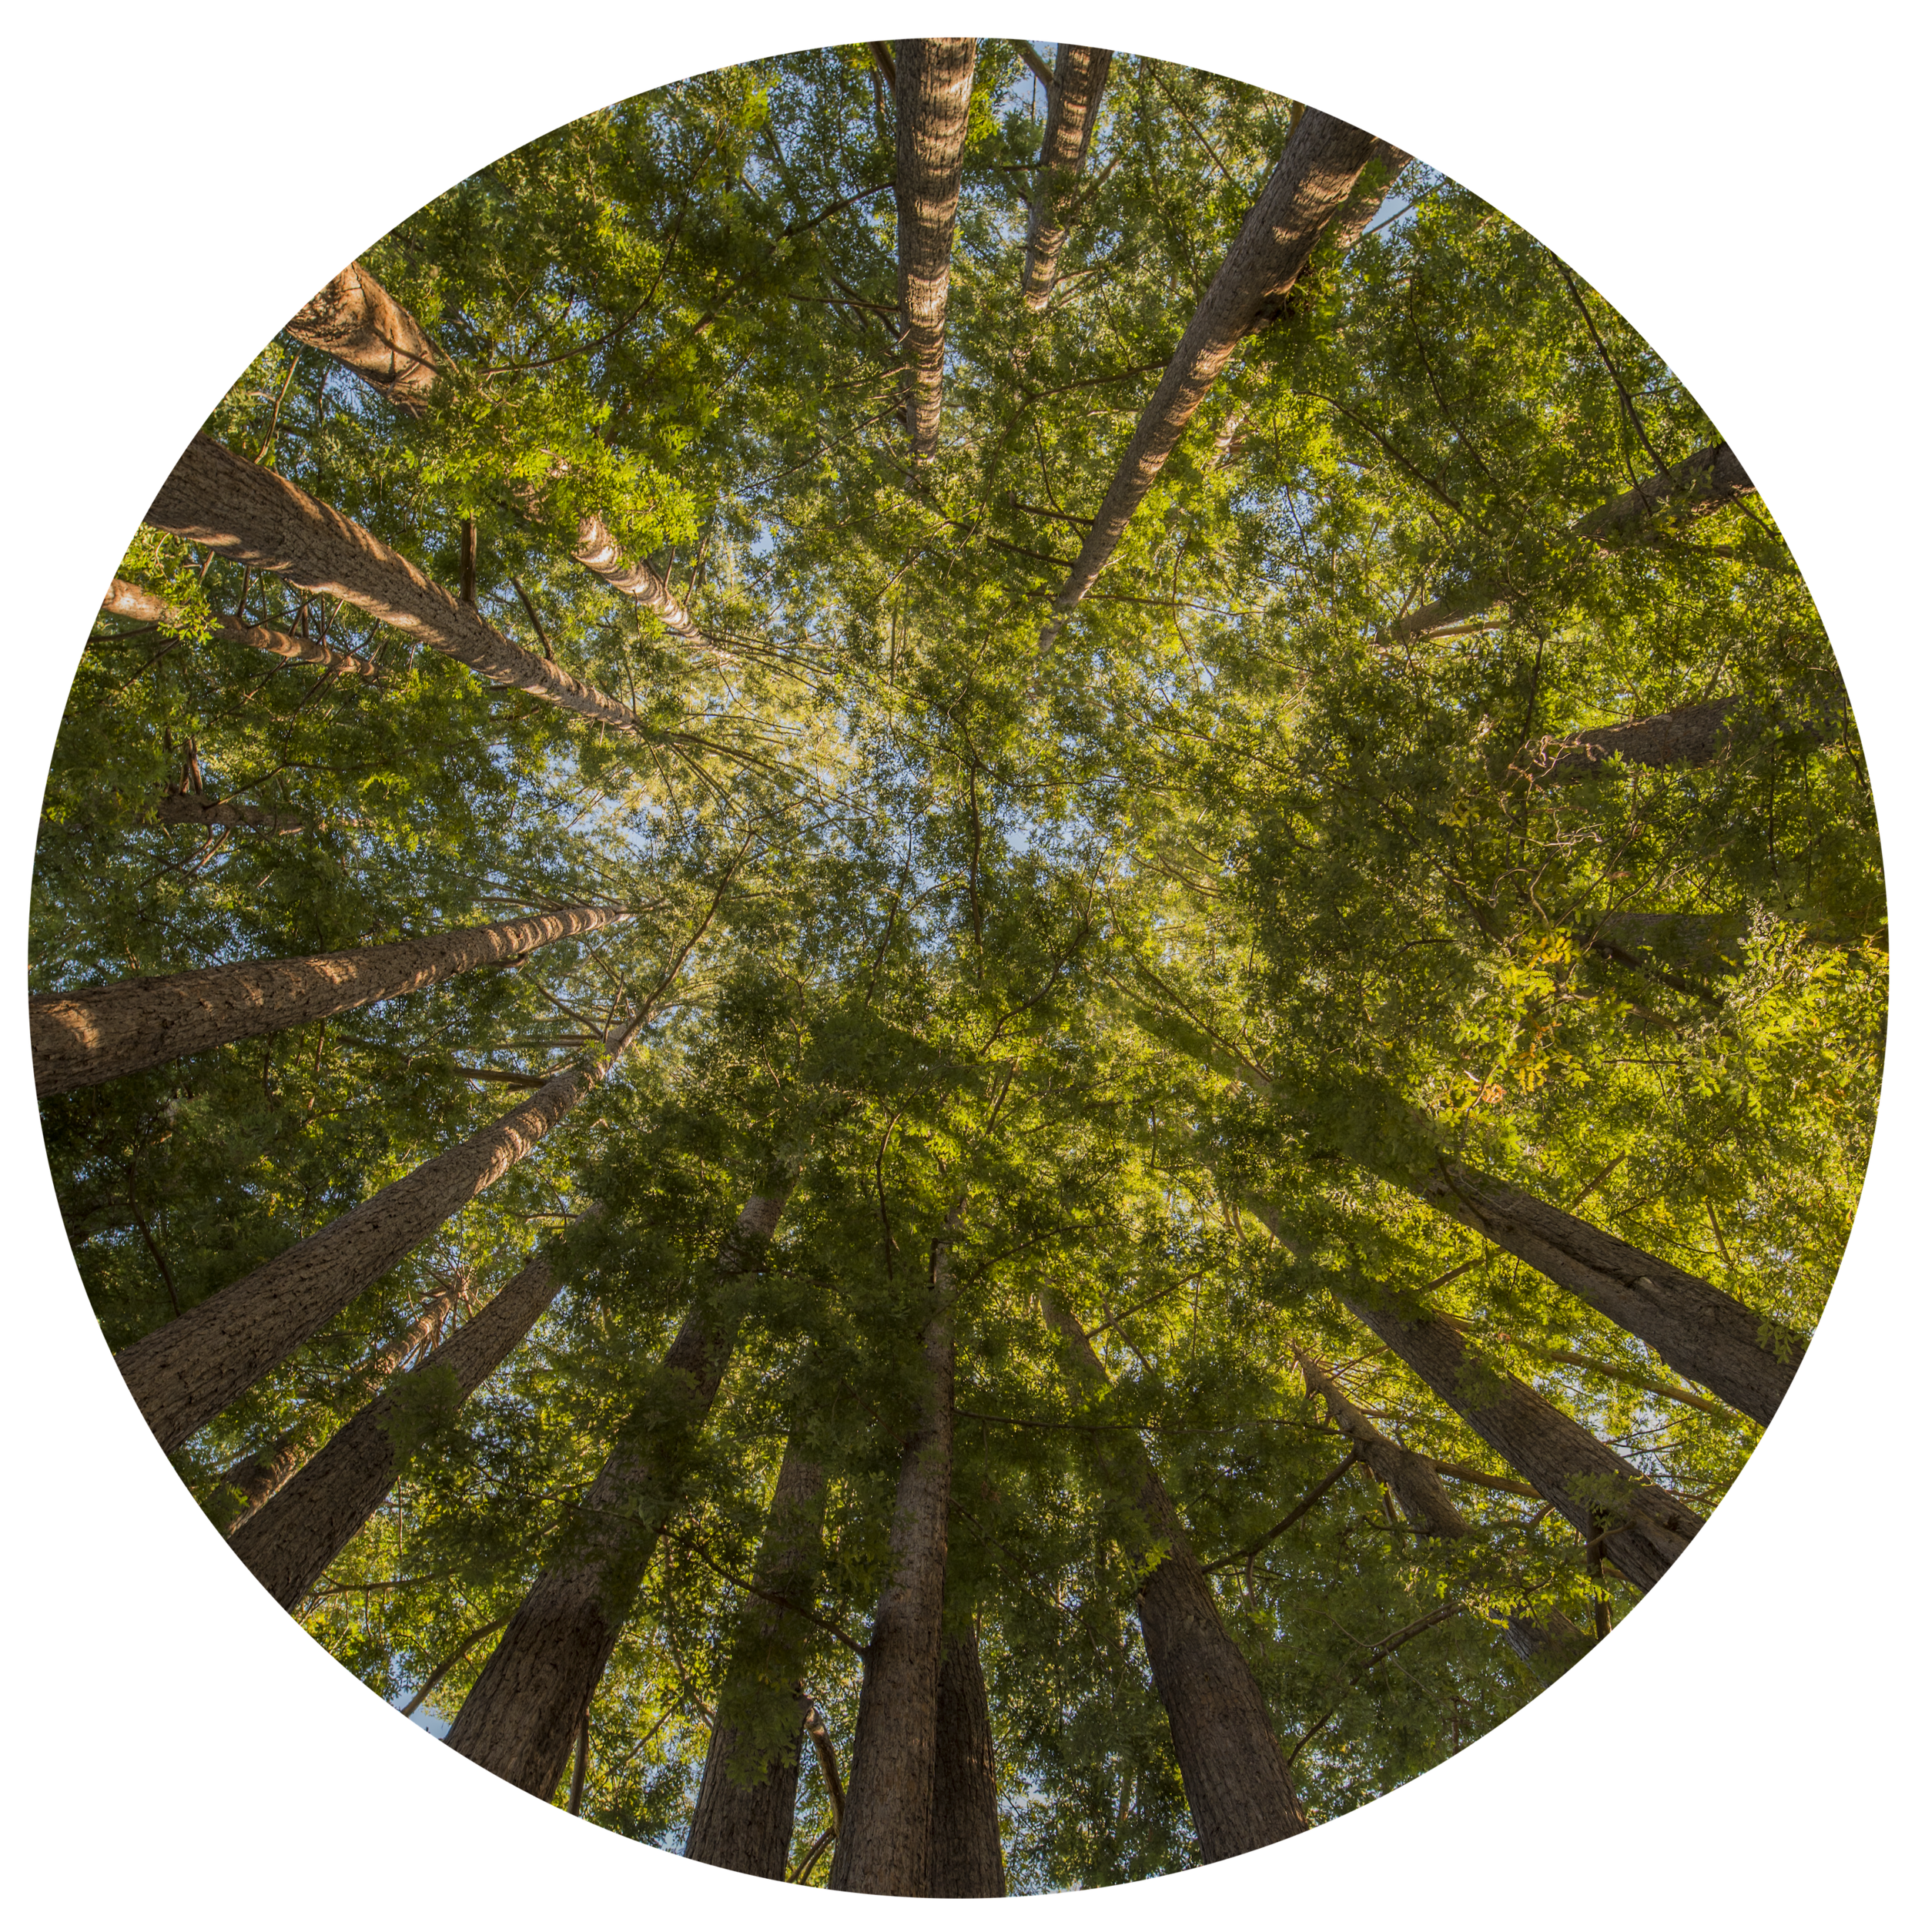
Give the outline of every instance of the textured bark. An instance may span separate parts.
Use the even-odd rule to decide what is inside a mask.
[[[1188,425],[1242,338],[1276,318],[1325,229],[1349,196],[1376,143],[1365,132],[1312,108],[1301,121],[1187,329],[1154,394],[1147,405],[1071,572],[1055,600],[1056,618],[1043,635],[1046,649],[1066,616],[1086,595]]]
[[[436,351],[417,320],[356,262],[341,271],[286,325],[285,332],[295,341],[339,360],[399,407],[417,415],[432,392],[440,363]]]
[[[370,661],[315,640],[297,637],[263,626],[247,626],[230,614],[222,613],[213,616],[216,635],[289,660],[318,664],[346,675],[372,675],[375,668]],[[102,611],[147,622],[179,624],[191,621],[186,614],[144,588],[116,577],[102,601]]]
[[[929,1894],[932,1897],[999,1897],[1006,1895],[1006,1878],[1000,1838],[993,1739],[976,1634],[973,1624],[942,1641],[939,1675]]]
[[[571,1523],[502,1636],[447,1737],[448,1746],[509,1782],[547,1800],[562,1775],[580,1714],[592,1697],[627,1618],[662,1528],[678,1504],[688,1460],[703,1428],[734,1348],[735,1322],[703,1300],[691,1310]],[[718,1253],[715,1272],[722,1280],[753,1267],[778,1223],[787,1190],[750,1198]]]
[[[1383,1341],[1497,1453],[1525,1476],[1590,1544],[1602,1532],[1603,1550],[1632,1583],[1645,1590],[1659,1579],[1702,1525],[1702,1519],[1522,1381],[1495,1372],[1469,1351],[1455,1325],[1440,1315],[1412,1321],[1344,1295],[1344,1307]],[[1586,1483],[1607,1485],[1608,1499],[1582,1492]]]
[[[198,794],[167,793],[156,803],[152,815],[152,822],[161,825],[206,828],[226,827],[263,831],[280,836],[303,830],[306,821],[300,818]]]
[[[685,607],[660,577],[644,561],[624,560],[609,529],[600,516],[591,513],[581,519],[572,558],[606,584],[651,612],[671,634],[722,655],[729,655],[704,634]]]
[[[512,961],[541,946],[598,930],[625,916],[617,909],[577,906],[430,937],[290,959],[256,961],[33,996],[28,1004],[37,1092],[44,1097],[126,1075],[213,1047],[313,1023],[415,991],[475,967]]]
[[[930,1292],[933,1308],[922,1334],[927,1382],[919,1424],[904,1448],[890,1531],[891,1575],[878,1602],[865,1653],[849,1786],[829,1886],[832,1890],[918,1897],[931,1896],[942,1617],[953,1445],[954,1344],[949,1306],[952,1291],[949,1243],[958,1217],[954,1213],[933,1261]],[[899,99],[909,72],[906,42],[899,65]]]
[[[1557,1669],[1566,1667],[1589,1646],[1584,1633],[1560,1611],[1554,1610],[1534,1616],[1520,1609],[1504,1618],[1503,1635],[1517,1656],[1528,1665],[1543,1664]]]
[[[1300,1349],[1293,1348],[1308,1391],[1322,1398],[1327,1418],[1355,1448],[1368,1468],[1388,1488],[1412,1529],[1424,1535],[1453,1538],[1467,1534],[1469,1526],[1444,1490],[1433,1462],[1392,1442],[1350,1401],[1324,1366]]]
[[[1337,250],[1348,253],[1377,218],[1391,189],[1413,159],[1409,153],[1381,139],[1374,143],[1362,180],[1331,224],[1331,238]]]
[[[1705,765],[1723,755],[1732,747],[1733,699],[1719,699],[1636,720],[1625,721],[1538,741],[1521,751],[1512,768],[1528,774],[1539,785],[1562,784],[1589,778],[1609,779],[1620,775],[1621,768],[1612,761],[1651,768]]]
[[[698,1861],[778,1881],[784,1877],[791,1839],[807,1700],[798,1688],[794,1693],[795,1723],[791,1743],[772,1759],[751,1763],[738,1730],[718,1711],[684,1855]],[[811,1606],[819,1563],[825,1495],[822,1469],[807,1458],[792,1435],[780,1468],[756,1562],[754,1581],[760,1590],[806,1611]],[[789,1661],[806,1629],[801,1618],[765,1601],[753,1612],[754,1626],[732,1657],[721,1699],[725,1708],[732,1689],[745,1694],[765,1678],[772,1649]]]
[[[560,1284],[549,1263],[538,1257],[520,1270],[477,1315],[394,1384],[380,1391],[273,1495],[234,1532],[235,1553],[283,1606],[292,1612],[391,1491],[402,1465],[389,1425],[419,1403],[451,1413],[465,1402],[521,1342],[556,1294]],[[383,1378],[405,1356],[397,1351],[379,1371]]]
[[[1048,111],[1040,159],[1032,193],[1021,287],[1026,307],[1039,311],[1046,306],[1055,287],[1060,258],[1067,236],[1065,208],[1086,158],[1112,58],[1110,50],[1065,43],[1058,47],[1054,72],[1047,84]]]
[[[419,642],[449,655],[499,686],[511,688],[624,732],[642,729],[630,708],[501,636],[477,611],[434,583],[408,561],[358,524],[315,500],[287,480],[246,460],[201,434],[189,445],[147,515],[149,524],[313,592],[333,595]]]
[[[1713,1285],[1540,1200],[1491,1177],[1458,1169],[1441,1169],[1423,1178],[1418,1190],[1431,1204],[1530,1265],[1623,1329],[1648,1344],[1674,1371],[1709,1389],[1729,1405],[1764,1425],[1774,1416],[1805,1350],[1805,1339],[1764,1321]]]
[[[977,49],[973,39],[903,39],[896,47],[896,104],[898,293],[905,348],[911,366],[906,380],[904,416],[916,457],[931,456],[937,446],[941,415],[946,307],[952,243],[959,193],[960,168]],[[845,1845],[838,1854],[835,1870],[841,1870],[848,1852]]]
[[[1099,1475],[1113,1495],[1133,1498],[1161,1553],[1140,1590],[1137,1612],[1155,1686],[1170,1724],[1173,1746],[1204,1860],[1214,1863],[1297,1834],[1307,1828],[1257,1685],[1246,1660],[1223,1625],[1210,1586],[1159,1477],[1138,1443],[1132,1452],[1116,1448],[1114,1437],[1102,1437],[1094,1449]],[[1080,1327],[1065,1308],[1050,1297],[1045,1311],[1066,1340],[1080,1373],[1093,1383],[1106,1382],[1106,1373]],[[1132,1560],[1141,1564],[1151,1552],[1147,1547],[1129,1549]]]
[[[115,1358],[130,1391],[162,1448],[170,1452],[291,1353],[526,1154],[596,1086],[612,1058],[561,1073],[521,1105],[367,1199],[321,1230],[125,1350]],[[618,1055],[632,1036],[633,1028],[613,1049]]]

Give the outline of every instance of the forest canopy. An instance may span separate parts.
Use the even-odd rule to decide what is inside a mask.
[[[1682,1555],[1780,1402],[1836,1273],[1870,1144],[1883,1043],[1885,916],[1872,797],[1836,665],[1769,507],[1664,361],[1558,259],[1453,181],[1318,109],[1212,75],[1100,49],[984,39],[832,48],[701,76],[577,121],[457,184],[344,268],[242,375],[159,492],[89,638],[49,774],[32,912],[33,1020],[48,1154],[81,1276],[135,1401],[239,1559],[348,1669],[537,1797],[688,1857],[805,1883],[937,1897],[1098,1886],[1236,1854],[1351,1810],[1465,1747],[1583,1656]]]

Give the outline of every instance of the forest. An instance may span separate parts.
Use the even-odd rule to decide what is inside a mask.
[[[171,472],[101,601],[49,774],[32,906],[31,1017],[45,1147],[79,1275],[132,1400],[234,1557],[346,1670],[501,1779],[615,1833],[770,1880],[912,1897],[983,1897],[1117,1884],[1270,1845],[1368,1803],[1466,1747],[1584,1659],[1683,1555],[1783,1400],[1839,1265],[1871,1140],[1883,1046],[1886,911],[1870,787],[1825,631],[1766,501],[1665,360],[1558,257],[1421,159],[1312,106],[1195,69],[1082,45],[938,39],[830,48],[705,75],[571,123],[459,182],[343,268],[244,371]]]

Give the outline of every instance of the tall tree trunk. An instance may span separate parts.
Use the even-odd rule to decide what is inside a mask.
[[[165,1451],[172,1452],[315,1333],[535,1147],[596,1086],[632,1037],[638,1021],[614,1045],[608,1060],[560,1073],[521,1105],[380,1190],[327,1226],[117,1354],[116,1360],[141,1411]]]
[[[962,1210],[959,1201],[934,1251],[929,1292],[932,1308],[922,1334],[926,1381],[919,1423],[903,1448],[889,1542],[892,1572],[879,1600],[866,1650],[849,1789],[829,1887],[832,1890],[918,1897],[930,1897],[942,1609],[954,1432],[952,1243]],[[906,82],[907,42],[899,54],[899,99]]]
[[[290,959],[256,961],[32,996],[28,1005],[37,1092],[43,1098],[126,1075],[216,1046],[307,1024],[407,994],[476,967],[511,962],[544,945],[598,930],[628,916],[614,908],[575,906],[429,937]]]
[[[1117,1438],[1098,1436],[1095,1452],[1099,1475],[1113,1495],[1133,1498],[1150,1535],[1165,1551],[1140,1589],[1137,1613],[1153,1680],[1170,1723],[1173,1745],[1204,1859],[1214,1863],[1295,1835],[1307,1828],[1254,1674],[1223,1624],[1211,1588],[1160,1478],[1139,1443],[1133,1453],[1110,1446]],[[1107,1385],[1107,1374],[1080,1324],[1053,1297],[1045,1297],[1045,1312],[1069,1344],[1075,1368],[1093,1385]],[[1144,1561],[1146,1548],[1130,1549],[1133,1562]]]
[[[1708,1388],[1722,1401],[1762,1424],[1769,1423],[1783,1398],[1806,1347],[1805,1339],[1763,1319],[1704,1280],[1631,1245],[1526,1192],[1468,1170],[1441,1167],[1421,1178],[1417,1190],[1433,1205],[1532,1267],[1600,1314],[1647,1344],[1678,1373]]]
[[[1525,1476],[1591,1545],[1598,1540],[1622,1572],[1642,1590],[1659,1581],[1702,1525],[1702,1519],[1522,1381],[1495,1371],[1474,1354],[1453,1323],[1435,1314],[1414,1321],[1344,1294],[1339,1297],[1344,1308],[1381,1339],[1496,1452]]]
[[[1331,238],[1337,251],[1346,253],[1359,241],[1378,216],[1390,192],[1413,159],[1410,153],[1380,138],[1374,143],[1362,177],[1331,226]]]
[[[263,625],[249,626],[229,614],[215,613],[213,620],[216,633],[223,638],[289,660],[314,663],[347,675],[373,675],[375,668],[367,659],[317,641],[295,636]],[[191,621],[187,614],[147,590],[116,577],[102,603],[103,612],[152,623],[179,624]]]
[[[807,1701],[798,1687],[792,1696],[794,1722],[789,1743],[772,1756],[751,1756],[740,1729],[727,1717],[732,1697],[748,1701],[773,1676],[783,1682],[794,1674],[807,1628],[800,1617],[765,1599],[750,1609],[748,1626],[735,1651],[721,1692],[685,1856],[701,1862],[778,1881],[784,1878],[791,1840]],[[768,1597],[806,1611],[810,1607],[818,1570],[825,1495],[822,1472],[805,1455],[792,1433],[778,1477],[755,1566],[754,1582]],[[772,1652],[779,1659],[777,1670],[768,1667]]]
[[[292,1612],[390,1493],[403,1467],[391,1428],[398,1417],[413,1425],[423,1414],[453,1415],[514,1351],[553,1300],[561,1284],[549,1262],[538,1256],[518,1271],[480,1312],[405,1375],[379,1392],[274,1495],[242,1523],[232,1535],[234,1552],[282,1606]]]
[[[1066,206],[1086,158],[1112,59],[1110,50],[1064,43],[1058,48],[1054,71],[1047,85],[1048,110],[1040,165],[1032,192],[1022,282],[1025,306],[1038,312],[1047,306],[1056,283],[1059,262],[1067,236]]]
[[[299,817],[196,794],[165,793],[156,805],[151,816],[152,823],[169,827],[186,826],[203,829],[226,827],[260,831],[280,836],[302,831],[306,822]]]
[[[440,360],[417,320],[356,262],[340,273],[286,324],[284,332],[296,341],[344,363],[393,403],[410,414],[419,414],[431,395]]]
[[[1606,554],[1624,549],[1756,492],[1754,486],[1727,444],[1721,441],[1679,460],[1663,476],[1645,478],[1572,525],[1572,535],[1589,541]],[[1408,643],[1445,633],[1475,621],[1503,601],[1502,592],[1491,581],[1473,576],[1470,581],[1396,620],[1389,628],[1393,638]]]
[[[1040,640],[1046,651],[1066,617],[1086,595],[1193,417],[1243,338],[1277,316],[1326,227],[1349,196],[1376,143],[1365,132],[1312,108],[1297,126],[1181,340],[1135,431],[1067,580],[1055,598],[1055,616]]]
[[[1520,751],[1512,768],[1528,774],[1538,784],[1545,785],[1620,775],[1613,760],[1652,768],[1707,765],[1729,751],[1734,742],[1731,718],[1736,701],[1727,698],[1709,701],[1641,719],[1625,721],[1541,739]]]
[[[413,639],[457,660],[497,686],[510,687],[621,731],[640,734],[644,728],[629,707],[502,637],[474,609],[430,581],[416,566],[366,530],[278,476],[199,434],[181,457],[147,515],[149,524],[313,592],[333,595]]]
[[[973,1622],[942,1642],[937,1696],[929,1897],[942,1898],[1003,1897],[1007,1888],[1000,1837],[993,1738],[976,1633]]]
[[[906,381],[904,416],[916,457],[927,457],[936,449],[941,415],[946,309],[952,243],[959,193],[960,169],[976,55],[973,39],[903,39],[896,48],[896,106],[898,292],[904,342],[911,367]],[[842,1870],[849,1850],[845,1844],[838,1853],[835,1870]]]
[[[591,513],[581,518],[571,558],[604,583],[652,613],[672,635],[723,656],[732,655],[704,633],[685,606],[658,574],[643,560],[625,560],[604,521],[598,514]]]
[[[594,1693],[629,1613],[662,1528],[677,1505],[687,1468],[732,1354],[737,1318],[728,1310],[726,1291],[693,1305],[558,1545],[514,1616],[445,1740],[454,1749],[509,1782],[546,1800],[562,1775],[578,1716]],[[715,1266],[718,1283],[757,1267],[787,1200],[783,1190],[750,1197],[719,1249]]]
[[[1348,1398],[1322,1364],[1292,1345],[1308,1392],[1321,1397],[1328,1419],[1354,1446],[1365,1465],[1391,1493],[1412,1528],[1422,1535],[1453,1538],[1468,1534],[1469,1526],[1445,1492],[1434,1463],[1391,1441]]]

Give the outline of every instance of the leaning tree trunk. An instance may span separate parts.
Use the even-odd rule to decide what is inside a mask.
[[[1000,1837],[993,1737],[976,1632],[973,1622],[942,1640],[938,1683],[929,1896],[932,1897],[1001,1897],[1006,1893],[1006,1878]]]
[[[450,1746],[507,1781],[546,1800],[560,1781],[582,1714],[593,1696],[628,1615],[662,1528],[678,1504],[689,1462],[732,1353],[737,1323],[724,1291],[714,1301],[705,1296],[691,1308],[597,1477],[464,1704],[446,1739]],[[720,1247],[715,1267],[719,1283],[754,1267],[779,1220],[787,1189],[750,1198]]]
[[[1640,719],[1621,722],[1539,740],[1522,748],[1512,766],[1542,785],[1562,784],[1590,778],[1609,779],[1619,775],[1622,767],[1613,761],[1653,768],[1707,765],[1728,752],[1734,743],[1731,717],[1736,700],[1713,700]]]
[[[292,1612],[390,1492],[403,1466],[393,1431],[398,1418],[412,1425],[423,1415],[452,1416],[521,1342],[556,1294],[561,1284],[549,1262],[538,1256],[519,1271],[479,1314],[408,1373],[376,1395],[233,1535],[235,1553],[283,1607]]]
[[[256,961],[32,996],[28,1005],[37,1092],[43,1098],[139,1071],[211,1048],[313,1023],[409,993],[474,968],[514,962],[539,946],[595,931],[628,916],[617,909],[577,906],[430,937],[290,959]]]
[[[1133,1454],[1104,1447],[1100,1437],[1096,1454],[1099,1475],[1112,1495],[1133,1498],[1150,1534],[1147,1542],[1165,1549],[1138,1594],[1138,1618],[1155,1686],[1166,1711],[1183,1788],[1204,1860],[1214,1863],[1297,1834],[1307,1828],[1256,1680],[1240,1651],[1224,1628],[1210,1585],[1159,1477],[1139,1444]],[[1068,1311],[1050,1296],[1044,1311],[1068,1343],[1077,1372],[1093,1384],[1107,1384],[1107,1374],[1083,1331]],[[1142,1562],[1147,1546],[1130,1549],[1132,1561]]]
[[[510,687],[626,732],[644,731],[631,708],[501,636],[470,605],[450,595],[370,533],[286,480],[199,434],[181,457],[147,515],[149,524],[313,592],[333,595],[412,638],[457,660],[497,686]]]
[[[1417,1190],[1431,1204],[1532,1267],[1605,1318],[1646,1343],[1679,1374],[1708,1388],[1720,1399],[1761,1424],[1769,1423],[1783,1398],[1806,1347],[1804,1338],[1760,1318],[1712,1284],[1525,1192],[1470,1170],[1441,1167],[1419,1180]]]
[[[638,1021],[614,1044],[608,1060],[558,1074],[519,1107],[371,1197],[325,1227],[119,1353],[116,1363],[162,1448],[170,1452],[291,1353],[534,1148],[597,1084],[634,1034]]]
[[[936,450],[941,414],[947,297],[952,236],[959,196],[960,169],[976,55],[973,39],[903,39],[896,55],[896,192],[898,223],[898,293],[904,344],[910,366],[905,387],[904,415],[916,457],[927,457]],[[835,1870],[842,1870],[848,1848],[838,1853]]]
[[[725,1679],[684,1855],[698,1861],[775,1880],[784,1878],[792,1828],[807,1703],[798,1689],[778,1692],[793,1716],[789,1742],[772,1755],[752,1754],[728,1710],[753,1703],[768,1684],[786,1685],[799,1674],[800,1653],[808,1628],[797,1612],[809,1609],[819,1566],[825,1492],[822,1469],[805,1455],[792,1432],[780,1468],[758,1553],[753,1582],[763,1595],[754,1606]]]
[[[410,414],[418,414],[430,397],[440,368],[440,358],[416,318],[356,262],[340,273],[285,326],[285,333],[294,340],[342,362],[393,403]]]
[[[1242,339],[1277,316],[1325,229],[1349,196],[1376,143],[1370,134],[1313,109],[1304,114],[1232,245],[1141,417],[1068,578],[1055,598],[1055,615],[1040,641],[1046,651],[1066,618],[1086,596],[1176,445]]]
[[[1066,206],[1085,162],[1113,56],[1110,50],[1065,43],[1058,46],[1053,75],[1048,85],[1048,110],[1040,166],[1032,193],[1022,283],[1024,304],[1033,311],[1046,307],[1055,288],[1060,256],[1066,239]]]
[[[283,836],[303,830],[306,821],[298,817],[195,794],[169,792],[159,799],[151,815],[151,823],[171,827],[244,829]]]
[[[1322,1364],[1292,1345],[1307,1392],[1321,1397],[1328,1419],[1349,1441],[1371,1473],[1389,1490],[1413,1529],[1421,1535],[1452,1538],[1468,1535],[1470,1527],[1445,1492],[1433,1462],[1390,1441],[1348,1398]]]
[[[933,1306],[922,1332],[926,1384],[918,1425],[904,1447],[889,1540],[892,1571],[877,1605],[865,1656],[850,1780],[829,1885],[832,1890],[919,1897],[931,1896],[942,1624],[954,1428],[952,1240],[960,1216],[959,1203],[933,1254],[929,1294]]]
[[[214,613],[212,620],[216,636],[290,660],[317,664],[346,675],[373,675],[375,668],[369,660],[318,641],[298,637],[262,625],[248,626],[229,614]],[[144,588],[116,577],[101,606],[104,612],[152,623],[180,625],[192,621],[189,615]]]
[[[1413,1321],[1340,1294],[1344,1308],[1378,1335],[1497,1453],[1522,1473],[1592,1545],[1599,1542],[1627,1579],[1646,1590],[1661,1578],[1702,1525],[1702,1519],[1522,1381],[1495,1371],[1470,1351],[1455,1324],[1437,1314]]]

